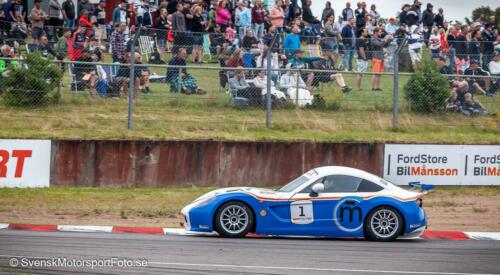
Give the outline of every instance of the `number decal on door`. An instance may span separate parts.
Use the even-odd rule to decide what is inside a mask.
[[[308,224],[313,223],[314,219],[313,216],[313,206],[312,201],[295,201],[297,202],[292,202],[290,206],[291,208],[291,222],[294,224]]]

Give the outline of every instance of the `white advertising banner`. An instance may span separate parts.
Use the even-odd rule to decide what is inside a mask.
[[[396,184],[405,185],[413,181],[419,181],[423,183],[439,185],[500,185],[500,145],[444,145],[386,144],[384,158],[384,178]]]
[[[0,140],[0,187],[19,187],[23,188],[30,187],[49,187],[50,180],[51,140]]]

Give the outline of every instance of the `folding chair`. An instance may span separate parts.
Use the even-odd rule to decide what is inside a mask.
[[[141,55],[145,55],[147,60],[149,60],[149,56],[155,51],[155,46],[154,48],[155,43],[154,39],[152,37],[148,36],[139,36],[138,40],[141,53]]]

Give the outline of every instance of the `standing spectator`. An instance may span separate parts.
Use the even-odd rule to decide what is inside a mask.
[[[375,28],[371,41],[372,61],[372,70],[374,73],[380,73],[384,72],[384,53],[383,48],[387,47],[390,43],[393,38],[391,35],[386,35],[384,39],[381,38],[382,30],[381,28]],[[383,91],[380,87],[380,83],[381,75],[377,74],[374,74],[372,78],[372,91]]]
[[[407,10],[406,15],[406,25],[410,27],[414,25],[418,25],[419,19],[419,15],[418,11],[415,6],[409,7],[409,5],[405,5],[403,9]]]
[[[496,39],[496,35],[492,28],[492,26],[490,23],[486,23],[484,27],[484,29],[482,33],[483,49],[483,69],[489,71],[488,66],[493,57],[494,51],[494,44]]]
[[[284,22],[284,26],[283,27],[287,26],[291,20],[290,21],[291,12],[290,14],[291,6],[290,0],[284,0],[282,7],[284,14],[285,18]]]
[[[106,0],[100,0],[100,2],[98,6],[94,9],[93,18],[92,22],[93,21],[95,28],[95,36],[99,43],[99,45],[103,45],[103,41],[107,39],[106,20],[106,13],[105,9],[106,5]]]
[[[478,30],[474,30],[472,33],[471,38],[472,38],[470,42],[469,43],[469,59],[477,61],[478,65],[480,63],[481,55],[481,46],[480,42],[481,36],[481,32]]]
[[[393,69],[393,61],[394,55],[398,45],[398,39],[393,39],[389,45],[383,50],[385,51],[384,66],[386,71],[392,71]],[[385,29],[386,34],[391,35],[395,38],[395,34],[398,29],[398,27],[395,23],[395,18],[390,18],[388,24],[386,24]]]
[[[124,63],[126,60],[126,33],[125,35],[126,28],[126,24],[122,22],[118,24],[118,25],[112,33],[110,38],[110,42],[112,51],[112,55],[113,63],[119,62],[120,63]]]
[[[177,4],[177,11],[173,14],[172,21],[172,30],[174,38],[174,43],[173,50],[172,50],[174,54],[177,53],[177,50],[182,47],[185,43],[186,22],[185,17],[183,13],[184,8],[182,4],[178,3],[180,4]]]
[[[322,21],[323,25],[325,25],[328,20],[328,18],[331,14],[335,19],[335,14],[334,10],[331,6],[331,2],[329,1],[327,1],[325,5],[325,8],[323,9],[321,21]]]
[[[411,10],[415,12],[417,17],[417,20],[416,22],[419,26],[422,20],[422,14],[421,7],[422,3],[418,0],[414,0],[414,4],[411,6]]]
[[[379,20],[381,16],[380,15],[376,9],[376,5],[374,4],[372,4],[370,9],[370,13],[369,14],[370,18],[375,19],[376,19],[377,22]]]
[[[77,16],[81,16],[81,14],[83,10],[87,10],[89,13],[93,13],[93,7],[92,2],[91,4],[89,0],[79,0],[77,8]],[[125,1],[127,0],[122,0]]]
[[[324,35],[321,41],[321,45],[324,55],[326,59],[331,61],[332,65],[335,66],[337,62],[338,56],[338,50],[339,46],[338,39],[340,35],[340,29],[335,28],[334,19],[334,15],[330,14],[327,18],[327,20],[324,25]]]
[[[422,19],[423,26],[427,28],[427,30],[424,34],[424,39],[426,42],[429,38],[432,31],[435,20],[434,14],[433,11],[433,5],[430,3],[427,4],[427,9],[423,12]]]
[[[75,61],[73,60],[78,60],[81,56],[83,52],[83,51],[87,46],[89,39],[87,35],[86,27],[82,24],[79,24],[77,29],[73,35],[72,42],[69,46],[69,51],[71,52],[70,56],[70,60]]]
[[[437,27],[434,27],[432,32],[434,33],[430,36],[428,44],[429,44],[429,48],[431,49],[431,58],[435,60],[439,58],[441,51],[441,37],[438,31]]]
[[[23,27],[25,22],[26,11],[25,11],[23,3],[23,0],[16,0],[15,2],[11,4],[10,8],[9,13],[12,19],[13,19],[12,28],[13,30],[16,26],[20,27]]]
[[[439,12],[435,15],[434,20],[435,24],[439,29],[444,28],[444,23],[445,21],[443,12],[444,12],[442,8],[439,8],[438,11]]]
[[[217,5],[212,4],[211,6],[210,4],[210,9],[208,12],[208,17],[207,30],[209,33],[213,33],[216,25],[215,19],[216,21],[216,13],[215,8]]]
[[[378,26],[377,22],[375,18],[371,18],[373,19],[370,19],[367,25],[365,26],[368,31],[369,36],[372,36],[373,34],[374,29],[378,27]]]
[[[231,14],[226,7],[227,5],[227,0],[223,0],[221,1],[220,1],[216,10],[216,24],[220,26],[221,32],[224,33],[230,22],[232,18]]]
[[[254,35],[259,39],[262,39],[264,32],[265,28],[264,24],[266,21],[266,11],[261,1],[262,0],[255,0],[255,4],[251,12],[251,17],[253,28]]]
[[[194,10],[192,29],[193,33],[192,32],[193,44],[193,50],[192,54],[194,63],[202,64],[203,52],[203,39],[204,41],[203,33],[205,29],[205,23],[204,19],[202,15],[202,6],[196,6]]]
[[[74,0],[65,0],[62,5],[62,13],[64,21],[64,26],[71,29],[75,28],[75,24],[76,14],[75,7],[73,1]]]
[[[49,38],[52,42],[57,40],[57,34],[61,25],[60,19],[61,13],[62,8],[58,0],[49,0],[48,13],[49,20],[48,25],[49,23],[48,34]]]
[[[353,16],[348,22],[348,24],[344,26],[341,33],[344,47],[343,68],[347,69],[348,71],[352,71],[352,62],[354,54],[355,48],[356,37],[355,36],[354,25],[356,20]]]
[[[166,10],[167,8],[167,14],[174,14],[177,10],[177,5],[178,5],[180,1],[174,0],[167,0],[168,2]]]
[[[366,20],[368,16],[368,14],[366,10],[366,6],[365,2],[360,2],[358,3],[358,7],[355,11],[356,23],[356,28],[366,27]]]
[[[160,56],[160,60],[163,61],[167,43],[168,32],[171,27],[170,23],[168,21],[167,15],[167,11],[165,8],[161,8],[163,9],[160,9],[160,15],[161,16],[157,17],[155,25],[157,38],[158,50]]]
[[[422,59],[422,56],[423,38],[419,31],[419,30],[418,26],[414,25],[410,27],[410,32],[408,36],[408,45],[410,56],[413,66],[419,65]]]
[[[54,50],[59,58],[61,62],[64,58],[69,57],[69,41],[71,38],[71,30],[69,29],[64,29],[63,33],[63,37],[62,37],[56,42],[54,46]]]
[[[269,16],[271,23],[272,26],[275,27],[278,34],[281,34],[283,31],[285,16],[284,9],[283,11],[282,4],[282,0],[276,0],[275,5],[272,9]]]
[[[236,22],[238,37],[240,42],[242,41],[248,29],[252,30],[252,12],[248,7],[247,8],[248,4],[246,1],[243,1],[238,4],[238,7],[235,12],[236,14]]]
[[[346,7],[343,9],[342,13],[342,17],[344,22],[348,22],[350,19],[354,17],[354,13],[352,9],[351,10],[351,6],[350,2],[346,2]]]
[[[137,28],[146,27],[151,27],[151,18],[150,7],[148,1],[144,0],[142,0],[136,1],[134,4],[134,11],[136,15],[135,22],[136,29]]]
[[[368,41],[367,43],[368,35],[368,31],[364,28],[360,28],[358,31],[358,38],[356,42],[357,54],[358,58],[357,59],[358,69],[356,77],[356,86],[357,90],[361,91],[362,89],[361,90],[362,79],[363,73],[365,73],[367,69],[368,58],[367,57],[367,51]]]
[[[191,8],[191,2],[189,1],[185,1],[184,3],[182,12],[184,16],[185,20],[185,29],[186,31],[183,36],[183,42],[181,42],[185,45],[184,47],[186,48],[188,55],[192,54],[193,46],[192,48],[193,40],[192,30],[193,24],[193,11]]]
[[[408,13],[410,9],[410,5],[406,4],[404,4],[400,13],[399,17],[399,21],[400,25],[404,24],[408,26]]]
[[[0,9],[0,36],[8,36],[11,26],[13,20],[10,14],[10,8],[12,4],[12,0],[7,0],[0,4],[1,8]]]
[[[292,28],[292,32],[287,35],[284,40],[283,45],[284,50],[287,57],[287,58],[291,58],[296,50],[300,49],[301,47],[300,34],[299,36],[300,30],[297,26],[296,26]]]
[[[40,38],[44,33],[44,23],[48,18],[47,14],[41,9],[41,0],[35,0],[35,5],[31,12],[32,32],[32,34],[33,42],[37,44]]]
[[[118,6],[113,10],[112,22],[114,27],[121,23],[124,23],[126,27],[128,26],[130,19],[130,14],[127,8],[127,0],[122,0]]]

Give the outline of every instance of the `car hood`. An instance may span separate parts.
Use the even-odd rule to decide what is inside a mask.
[[[193,202],[199,201],[204,199],[218,196],[231,193],[245,193],[258,198],[273,199],[277,199],[288,198],[290,194],[282,192],[278,192],[274,190],[265,188],[247,187],[231,187],[227,188],[223,188],[211,191],[203,195]]]

